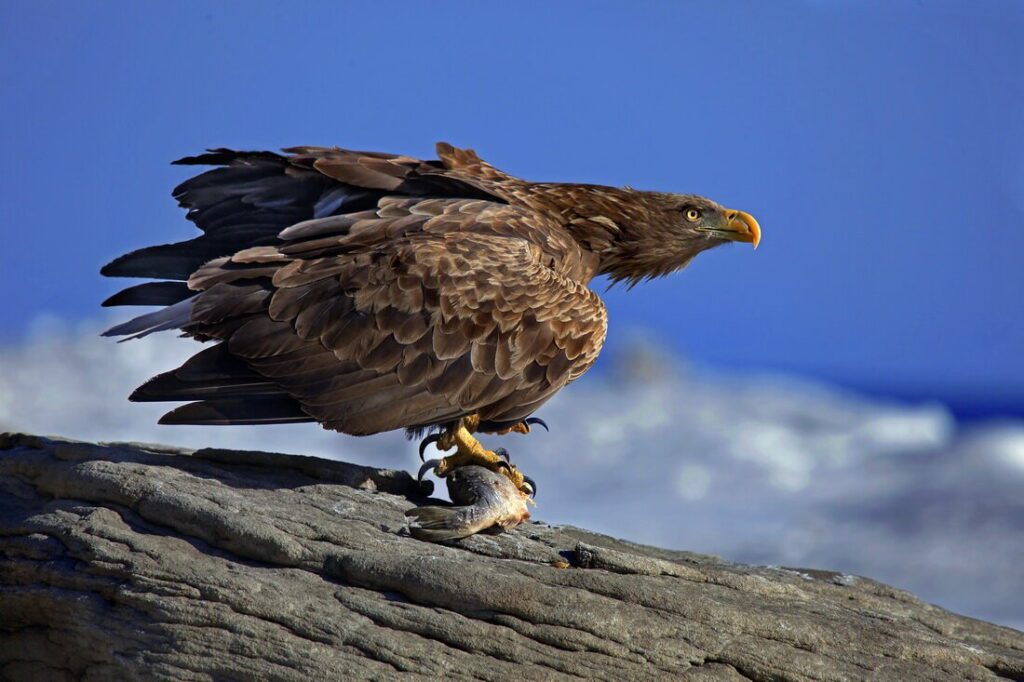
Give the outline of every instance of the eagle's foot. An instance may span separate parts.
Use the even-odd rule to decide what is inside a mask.
[[[440,434],[435,434],[424,440],[420,447],[421,457],[426,446],[433,441],[440,450],[447,450],[453,447],[457,448],[457,452],[442,459],[429,461],[420,470],[420,477],[433,466],[433,473],[440,478],[445,478],[457,468],[474,465],[483,467],[491,471],[504,474],[520,492],[528,496],[536,495],[536,484],[509,462],[507,450],[499,449],[495,451],[487,450],[473,434],[464,421],[453,430]],[[470,425],[476,426],[475,422]]]

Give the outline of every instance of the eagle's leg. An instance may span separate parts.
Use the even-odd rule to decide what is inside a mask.
[[[440,460],[434,470],[435,475],[442,478],[446,476],[456,468],[469,465],[477,465],[506,475],[520,491],[529,494],[533,492],[535,487],[517,468],[498,452],[487,450],[473,434],[479,424],[479,417],[475,414],[461,420],[451,429],[442,434],[435,442],[439,450],[447,450],[453,447],[457,448],[457,452]]]

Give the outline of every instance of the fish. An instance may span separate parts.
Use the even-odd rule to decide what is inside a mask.
[[[441,542],[458,540],[482,531],[494,533],[500,533],[513,528],[530,518],[529,507],[533,500],[517,488],[507,476],[480,466],[466,465],[455,469],[445,477],[452,506],[435,505],[416,507],[404,512],[409,519],[409,531],[414,538],[429,542]],[[423,465],[433,467],[437,462],[431,461]]]

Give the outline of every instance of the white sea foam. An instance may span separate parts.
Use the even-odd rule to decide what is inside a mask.
[[[961,430],[941,405],[910,406],[872,401],[822,385],[781,376],[719,376],[686,368],[659,349],[637,343],[628,354],[602,360],[604,367],[564,390],[540,412],[553,431],[506,437],[501,443],[541,487],[536,516],[553,523],[571,523],[644,542],[718,554],[732,560],[833,569],[888,581],[956,611],[1019,626],[1024,620],[1024,591],[1020,590],[1024,539],[1024,422],[1002,422]],[[0,349],[0,428],[94,440],[134,440],[193,446],[252,448],[342,458],[368,464],[416,469],[415,447],[396,432],[364,439],[341,436],[310,425],[222,428],[157,426],[156,419],[169,405],[128,403],[126,397],[142,380],[176,365],[196,349],[196,344],[164,334],[119,345],[98,337],[99,322],[70,326],[55,320],[41,320],[22,344]]]

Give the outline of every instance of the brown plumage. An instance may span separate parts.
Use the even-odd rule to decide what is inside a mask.
[[[283,154],[216,150],[177,163],[220,166],[184,182],[173,193],[202,234],[189,241],[143,249],[118,258],[103,269],[103,275],[162,279],[130,288],[110,297],[105,305],[163,305],[106,333],[134,337],[169,328],[213,344],[176,369],[155,377],[135,391],[132,400],[193,401],[165,415],[163,424],[242,424],[317,421],[325,427],[351,434],[368,434],[399,428],[420,429],[476,414],[491,431],[521,421],[593,365],[606,335],[607,310],[588,284],[597,274],[632,283],[678,270],[702,250],[730,241],[758,242],[760,230],[753,218],[700,197],[599,186],[526,182],[495,169],[472,152],[441,143],[436,160],[317,147],[291,148]]]

